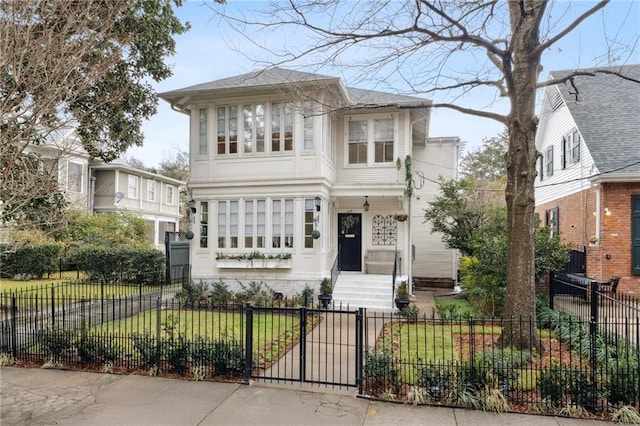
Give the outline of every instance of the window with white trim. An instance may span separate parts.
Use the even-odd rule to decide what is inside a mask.
[[[266,109],[265,104],[258,104],[254,105],[243,105],[243,153],[264,153],[265,131],[265,113]]]
[[[303,111],[304,129],[304,134],[303,147],[305,151],[310,151],[314,149],[313,130],[314,113],[313,112],[312,103],[308,101],[304,103]]]
[[[271,103],[271,152],[275,153],[280,152],[293,151],[293,133],[294,113],[293,108],[291,103]]]
[[[208,109],[203,108],[199,110],[199,136],[198,143],[199,141],[198,150],[199,155],[208,155]]]
[[[208,202],[201,202],[200,205],[200,248],[208,248],[208,232],[209,228],[208,224],[209,218]]]
[[[374,122],[374,135],[375,163],[392,163],[394,160],[394,119],[376,119]]]
[[[228,213],[227,210],[227,201],[219,201],[218,204],[218,248],[226,248],[228,239],[227,236],[228,233],[227,228],[227,217]]]
[[[129,175],[128,178],[128,190],[127,197],[130,198],[134,199],[138,199],[139,180],[138,176]]]
[[[545,169],[545,174],[548,178],[549,177],[553,176],[554,172],[554,151],[553,146],[550,146],[547,150],[545,156],[543,157],[544,161]]]
[[[67,190],[71,192],[82,193],[82,187],[83,165],[79,163],[69,162],[68,161],[67,179]]]
[[[384,164],[394,164],[395,155],[395,139],[396,135],[395,122],[395,115],[379,114],[372,117],[355,117],[349,118],[345,137],[347,140],[347,162],[349,165]]]
[[[245,200],[244,207],[244,215],[245,219],[244,228],[244,248],[265,248],[265,208],[266,204],[265,200]]]
[[[293,248],[293,199],[288,199],[284,200],[272,200],[272,248]]]
[[[238,152],[238,106],[224,106],[217,108],[217,141],[218,147],[217,151],[218,155],[237,154]]]
[[[305,199],[304,222],[304,248],[314,248],[314,240],[312,236],[312,233],[314,229],[315,199]]]
[[[239,248],[239,202],[236,200],[230,200],[226,201],[218,201],[218,248]]]
[[[367,154],[368,122],[365,120],[350,120],[348,130],[348,160],[349,164],[367,164]]]
[[[152,180],[147,180],[147,200],[150,201],[155,201],[156,187],[156,182]]]
[[[174,188],[173,186],[167,185],[166,188],[166,204],[171,205],[173,205]]]

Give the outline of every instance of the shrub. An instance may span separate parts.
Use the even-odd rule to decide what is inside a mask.
[[[114,278],[119,275],[134,276],[136,280],[141,277],[141,283],[155,284],[159,282],[162,277],[158,274],[149,274],[145,272],[157,272],[163,270],[165,261],[163,253],[156,249],[114,248],[95,246],[86,246],[84,247],[76,247],[69,251],[67,260],[78,265],[79,269],[91,276],[106,279]],[[143,271],[144,275],[136,275]]]
[[[557,407],[561,404],[565,387],[566,387],[566,377],[561,365],[557,361],[548,368],[543,369],[539,375],[536,384],[542,398]]]
[[[59,244],[51,243],[46,244],[29,244],[19,248],[8,257],[13,264],[13,268],[17,274],[30,275],[36,278],[41,278],[46,274],[54,273],[58,270],[59,258],[61,247]]]
[[[205,306],[207,302],[206,292],[208,287],[201,279],[198,283],[190,282],[192,283],[186,283],[183,285],[181,290],[176,293],[175,297],[179,302],[181,306],[186,307],[198,307],[202,302]]]
[[[51,357],[55,362],[59,361],[61,356],[67,354],[73,347],[74,331],[54,326],[41,331],[38,340],[45,355]]]
[[[391,350],[387,349],[382,351],[378,351],[370,350],[366,355],[364,370],[364,377],[369,382],[370,386],[369,390],[373,392],[380,392],[386,390],[390,387],[398,390],[400,386],[400,371],[397,365],[395,357]]]
[[[251,281],[247,286],[240,282],[239,283],[242,290],[236,294],[236,299],[238,303],[250,302],[253,306],[266,306],[273,301],[274,295],[274,291],[267,286],[264,282]]]
[[[245,366],[245,359],[243,347],[238,341],[219,340],[213,342],[212,357],[213,364],[216,374],[221,375],[225,375],[231,373],[243,373]]]
[[[417,385],[423,388],[426,388],[431,396],[438,399],[442,398],[451,391],[452,383],[454,376],[451,370],[451,368],[443,366],[432,365],[425,366],[420,369],[417,376]]]
[[[408,321],[411,322],[416,322],[418,318],[419,313],[419,309],[415,304],[411,304],[411,305],[405,307],[400,310],[400,315]]]
[[[228,304],[233,298],[233,294],[228,288],[228,286],[223,280],[216,282],[211,285],[211,294],[210,298],[213,305],[215,306]]]
[[[609,372],[609,379],[605,386],[609,403],[615,406],[620,406],[637,404],[640,398],[640,371],[637,362],[630,363],[624,362],[612,362]]]
[[[98,364],[112,363],[119,358],[120,352],[119,348],[114,343],[112,338],[100,336],[83,334],[74,342],[79,355],[83,363]]]
[[[139,355],[140,360],[143,361],[145,367],[149,368],[157,366],[159,359],[159,353],[155,338],[147,332],[143,333],[136,333],[138,332],[132,334],[131,338],[134,346]]]

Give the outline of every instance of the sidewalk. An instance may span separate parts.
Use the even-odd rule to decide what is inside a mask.
[[[72,371],[2,367],[0,371],[0,422],[3,426],[16,425],[154,425],[310,425],[475,425],[595,426],[609,424],[605,422],[516,414],[497,414],[480,411],[439,407],[414,406],[371,401],[355,397],[355,390],[339,391],[321,387],[309,388],[298,385],[274,387],[258,383],[249,385],[181,380],[142,376],[122,376]]]

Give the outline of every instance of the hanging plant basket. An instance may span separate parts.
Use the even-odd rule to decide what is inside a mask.
[[[185,238],[188,240],[192,240],[194,237],[194,233],[191,231],[187,231],[185,234]]]
[[[400,222],[403,222],[407,220],[408,216],[404,211],[402,211],[395,214],[394,215],[394,219]]]
[[[319,231],[317,230],[313,230],[311,234],[312,238],[315,239],[319,239],[321,235]]]

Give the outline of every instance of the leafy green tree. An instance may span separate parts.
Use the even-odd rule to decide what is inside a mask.
[[[189,28],[176,17],[172,5],[181,6],[182,0],[141,0],[119,1],[91,0],[76,1],[62,0],[8,0],[0,2],[0,94],[0,132],[2,139],[0,146],[0,189],[0,199],[3,203],[2,222],[34,221],[18,211],[34,199],[38,207],[32,211],[45,213],[47,208],[60,210],[63,206],[56,197],[51,196],[53,176],[49,176],[49,183],[33,184],[27,175],[34,167],[25,167],[23,158],[26,154],[44,159],[59,158],[75,153],[77,148],[64,142],[74,136],[91,157],[111,161],[130,147],[143,144],[142,123],[156,112],[158,98],[148,81],[161,81],[171,76],[171,69],[163,60],[175,52],[175,37]],[[40,181],[47,180],[47,174],[41,174]],[[45,216],[38,215],[36,223]]]
[[[438,232],[442,234],[442,239],[448,248],[459,249],[464,255],[473,255],[478,242],[483,236],[503,234],[506,229],[506,208],[503,197],[504,192],[496,184],[494,188],[476,188],[474,180],[470,179],[454,180],[448,180],[440,179],[440,191],[425,210],[425,217],[432,225],[432,232]]]
[[[508,144],[508,135],[506,129],[503,132],[496,136],[489,138],[484,138],[481,147],[465,155],[460,164],[460,171],[462,176],[473,179],[477,181],[497,181],[506,178],[506,160]]]

